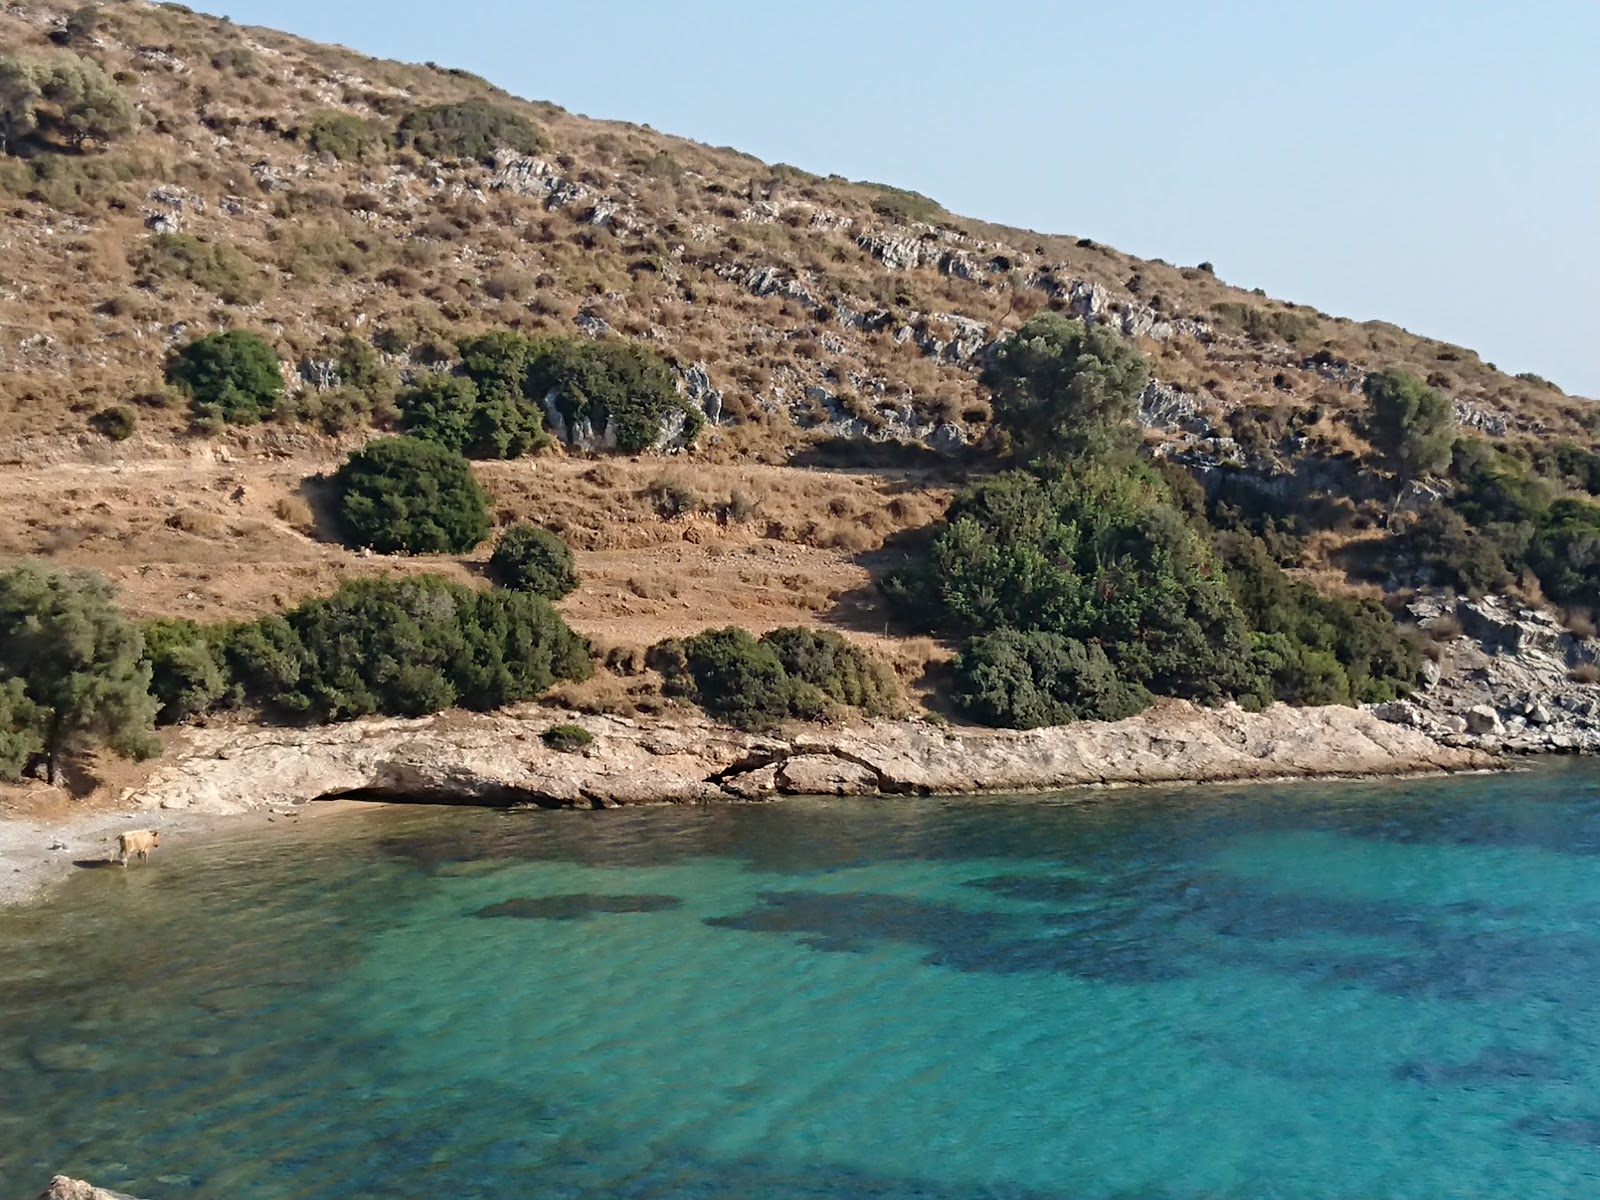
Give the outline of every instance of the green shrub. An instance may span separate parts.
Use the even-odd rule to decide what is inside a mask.
[[[327,154],[343,162],[364,162],[386,139],[386,130],[378,123],[347,113],[328,113],[315,118],[303,131],[304,141],[313,154]]]
[[[477,483],[466,459],[439,445],[407,436],[379,440],[352,454],[334,477],[340,519],[347,545],[370,548],[381,553],[466,553],[483,541],[490,532],[486,494]]]
[[[1136,433],[1132,422],[1149,375],[1148,363],[1133,345],[1106,326],[1067,319],[1055,313],[1044,313],[1029,320],[1013,338],[999,344],[984,369],[980,380],[992,392],[995,424],[1009,436],[1018,452],[1070,461],[1132,446]]]
[[[557,725],[545,730],[540,738],[546,746],[555,751],[563,753],[577,752],[589,746],[594,740],[593,735],[583,728],[573,725]]]
[[[170,354],[166,366],[166,381],[188,395],[194,416],[200,420],[213,420],[235,424],[253,424],[273,414],[285,386],[279,360],[271,345],[255,334],[237,330],[205,336]]]
[[[1286,575],[1260,540],[1245,534],[1225,533],[1217,535],[1218,550],[1236,599],[1256,633],[1252,646],[1254,664],[1263,684],[1254,694],[1261,701],[1275,699],[1297,704],[1376,702],[1396,698],[1417,683],[1422,655],[1395,624],[1389,613],[1374,600],[1326,595]]]
[[[527,592],[553,600],[568,594],[577,588],[580,582],[572,550],[557,534],[537,526],[520,524],[509,527],[501,537],[489,561],[490,574],[500,586]]]
[[[1563,499],[1555,502],[1539,524],[1529,549],[1528,560],[1547,595],[1559,603],[1594,605],[1600,598],[1600,505],[1576,499]]]
[[[480,161],[490,158],[502,146],[527,155],[541,149],[542,137],[532,124],[517,114],[485,102],[474,101],[438,105],[416,110],[406,115],[400,122],[397,137],[400,148],[410,148],[430,159],[468,159]]]
[[[587,424],[599,436],[612,431],[618,450],[636,454],[654,448],[670,430],[673,419],[681,415],[682,425],[676,440],[690,443],[703,426],[703,414],[679,394],[670,368],[654,348],[607,337],[597,340],[557,339],[538,343],[527,365],[525,393],[541,399],[550,394],[570,431]]]
[[[862,181],[855,186],[870,190],[872,210],[890,220],[907,224],[915,222],[934,223],[945,215],[946,211],[942,205],[921,193],[888,185]],[[774,167],[774,174],[779,175],[779,169]]]
[[[222,660],[222,651],[214,632],[188,620],[157,620],[146,623],[143,628],[145,660],[151,671],[150,690],[161,705],[156,719],[163,725],[176,724],[205,713],[223,701],[229,690],[229,679]]]
[[[0,780],[14,781],[21,778],[28,767],[44,750],[43,726],[38,708],[28,696],[26,682],[20,678],[0,678]]]
[[[265,699],[277,707],[323,720],[342,720],[369,714],[422,715],[458,705],[483,711],[534,697],[562,678],[581,679],[593,672],[589,648],[541,598],[519,593],[481,593],[430,576],[397,581],[348,582],[333,596],[305,603],[284,618],[298,643],[299,672],[293,680],[280,683]]]
[[[1450,400],[1415,376],[1399,369],[1369,373],[1362,386],[1371,408],[1367,431],[1369,439],[1403,479],[1443,471],[1451,463],[1456,421]]]
[[[1208,543],[1171,504],[1165,488],[1149,468],[1092,467],[1046,480],[1024,471],[1000,475],[959,495],[925,558],[889,578],[887,593],[914,620],[936,631],[977,635],[1005,628],[1043,631],[1103,646],[1124,679],[1163,694],[1208,701],[1254,691],[1259,682],[1252,673],[1248,627]]]
[[[702,633],[669,648],[658,648],[652,655],[659,660],[672,653],[681,654],[682,670],[667,673],[668,692],[696,701],[712,717],[744,729],[765,729],[790,715],[794,688],[775,650],[759,642],[746,630],[731,627]]]
[[[189,234],[156,234],[131,254],[130,263],[139,274],[141,286],[154,287],[162,280],[178,279],[187,281],[215,295],[225,303],[247,305],[259,302],[267,291],[264,278],[252,262],[230,244],[211,242]]]
[[[1119,720],[1144,710],[1152,700],[1147,690],[1122,680],[1102,649],[1054,633],[1005,629],[970,640],[955,660],[953,698],[958,707],[976,720],[992,726],[1027,729],[1086,720]]]
[[[1264,342],[1278,340],[1294,345],[1311,339],[1319,332],[1320,326],[1316,318],[1307,314],[1285,310],[1269,310],[1237,302],[1222,302],[1212,306],[1212,311],[1226,324],[1242,332],[1253,340]]]
[[[126,441],[137,431],[137,416],[130,408],[123,406],[111,406],[100,410],[89,418],[88,424],[91,429],[114,442]]]
[[[775,630],[758,640],[741,628],[711,630],[685,640],[669,640],[650,648],[648,663],[663,674],[669,694],[694,700],[716,719],[746,729],[764,729],[786,718],[816,719],[827,715],[830,703],[857,707],[870,715],[888,715],[900,709],[900,693],[889,669],[836,634],[793,628]]]
[[[773,650],[790,679],[813,688],[835,702],[859,709],[870,716],[892,715],[901,709],[901,695],[892,671],[882,662],[836,633],[795,627],[772,630],[759,640]]]

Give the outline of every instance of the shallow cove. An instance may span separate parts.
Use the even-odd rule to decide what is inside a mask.
[[[354,1197],[1073,1197],[1572,1197],[1600,1183],[1600,766],[1552,763],[1528,774],[1377,784],[1255,786],[980,800],[803,800],[768,806],[506,814],[467,809],[388,809],[203,847],[164,846],[149,867],[83,873],[44,905],[0,913],[0,1184],[5,1198],[30,1196],[58,1169],[140,1196],[320,1200]]]

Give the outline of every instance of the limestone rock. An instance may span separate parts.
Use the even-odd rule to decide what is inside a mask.
[[[1501,726],[1501,721],[1495,709],[1487,705],[1476,705],[1466,710],[1465,717],[1468,732],[1475,734],[1487,734],[1499,732]]]
[[[56,1175],[50,1182],[47,1188],[39,1195],[38,1200],[135,1200],[127,1195],[96,1187],[84,1181],[73,1179],[63,1175]]]
[[[163,765],[128,799],[133,806],[218,814],[287,807],[322,797],[356,794],[546,807],[599,807],[652,803],[701,803],[792,794],[948,794],[1062,789],[1087,785],[1383,775],[1492,766],[1494,760],[1471,747],[1449,748],[1420,730],[1386,722],[1373,712],[1338,706],[1299,709],[1277,704],[1260,713],[1166,701],[1122,723],[1087,723],[1025,732],[937,728],[915,721],[871,721],[843,728],[805,729],[782,737],[755,737],[696,718],[627,720],[528,705],[489,714],[454,713],[419,719],[377,718],[303,729],[218,724],[182,731]],[[563,754],[544,746],[540,734],[554,724],[578,724],[595,739],[583,755]]]

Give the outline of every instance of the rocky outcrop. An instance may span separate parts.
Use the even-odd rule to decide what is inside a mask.
[[[1410,604],[1411,615],[1439,641],[1440,659],[1427,672],[1425,688],[1412,700],[1377,707],[1378,714],[1395,723],[1423,732],[1447,745],[1475,748],[1493,753],[1600,753],[1600,687],[1593,679],[1600,671],[1600,639],[1575,636],[1549,614],[1497,596],[1474,601],[1427,594]]]
[[[125,1194],[114,1192],[96,1187],[84,1181],[74,1179],[58,1174],[50,1182],[46,1190],[39,1195],[38,1200],[135,1200]]]
[[[841,728],[812,727],[775,736],[745,734],[687,715],[648,721],[578,714],[535,706],[482,715],[450,714],[417,720],[375,719],[299,730],[223,725],[187,731],[145,785],[122,798],[131,806],[212,814],[236,813],[354,794],[476,804],[587,807],[761,799],[791,794],[916,795],[1049,790],[1083,786],[1385,775],[1489,767],[1494,759],[1473,749],[1445,747],[1420,732],[1351,708],[1204,709],[1171,700],[1125,722],[1080,724],[1025,732],[952,729],[917,721],[877,721]],[[580,724],[595,740],[581,752],[561,753],[545,746],[540,735],[553,724]]]

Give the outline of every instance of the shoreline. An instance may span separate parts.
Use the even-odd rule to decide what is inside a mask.
[[[291,728],[232,723],[182,730],[139,785],[85,803],[85,811],[0,814],[0,907],[29,903],[72,874],[75,865],[107,859],[117,832],[148,827],[190,842],[233,833],[260,835],[276,822],[320,818],[385,800],[498,807],[605,808],[649,804],[750,803],[796,796],[945,796],[1041,793],[1086,788],[1367,780],[1504,770],[1507,760],[1468,747],[1454,747],[1361,709],[1272,707],[1259,713],[1168,701],[1123,722],[1078,724],[1024,732],[952,728],[927,722],[878,720],[839,728],[799,727],[776,734],[746,734],[683,712],[651,720],[588,715],[531,704],[487,715],[455,712],[417,719],[372,718],[337,725]],[[578,724],[594,737],[586,748],[564,753],[545,746],[540,734],[555,724]]]

